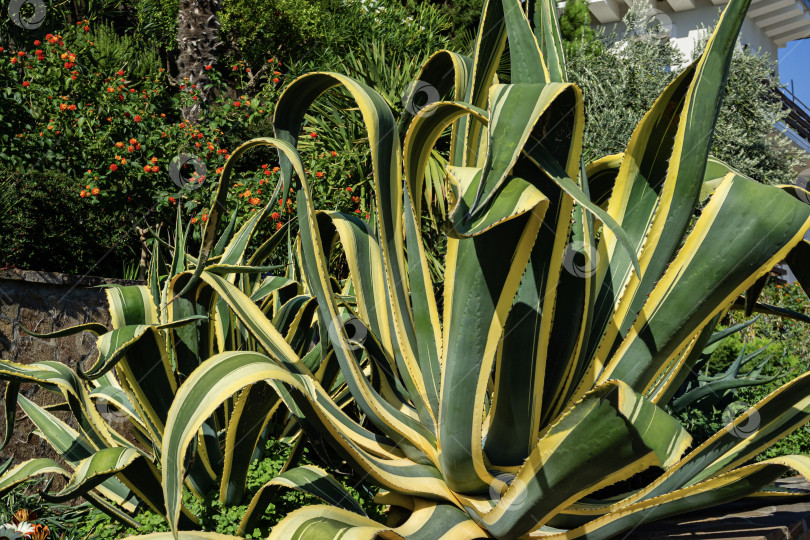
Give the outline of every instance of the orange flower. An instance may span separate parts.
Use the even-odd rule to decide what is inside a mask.
[[[280,222],[277,222],[276,227],[277,230],[281,229],[283,226],[284,225]]]
[[[276,221],[280,218],[280,214],[277,212],[273,212],[271,215],[272,220]]]
[[[151,171],[151,167],[148,165],[144,165],[143,168],[144,171],[148,173],[149,172]]]
[[[91,193],[95,196],[99,194],[100,193],[100,189],[97,187],[96,187],[92,189]]]
[[[87,194],[85,190],[81,190],[80,195],[80,197],[85,198]]]
[[[45,540],[49,538],[50,532],[47,526],[42,524],[34,525],[35,529],[31,536],[30,535],[30,540]]]
[[[115,171],[119,168],[118,167],[116,164],[111,164],[109,168],[110,168],[110,170],[114,172]]]
[[[191,219],[191,223],[193,224],[196,224],[198,220],[196,217],[194,217]]]
[[[124,143],[119,141],[115,143],[115,146],[119,148],[123,148],[124,147]]]
[[[207,214],[203,214],[201,217],[201,219],[204,223],[205,222],[208,220],[208,216]]]
[[[156,157],[152,157],[150,160],[151,163],[154,164],[158,162],[158,158]]]
[[[142,119],[140,115],[135,115],[133,119],[136,122],[140,122]]]
[[[249,199],[249,203],[255,206],[259,205],[260,203],[260,199],[255,197]]]
[[[317,178],[322,178],[323,176],[323,172],[319,171],[315,173]]]
[[[151,167],[151,171],[154,173],[159,171],[159,167],[154,165]]]

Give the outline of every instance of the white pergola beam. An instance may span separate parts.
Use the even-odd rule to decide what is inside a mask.
[[[782,9],[774,13],[754,19],[757,25],[762,28],[768,27],[786,20],[797,18],[803,14],[803,9],[794,3],[793,5]]]
[[[806,28],[801,30],[800,30],[793,33],[777,37],[774,41],[778,48],[785,47],[788,42],[799,39],[810,38],[810,28]]]
[[[589,0],[589,6],[591,14],[596,18],[598,22],[602,24],[619,21],[621,18],[621,12],[618,4],[616,0]]]
[[[785,7],[792,6],[796,0],[775,0],[770,2],[761,2],[762,5],[757,6],[756,8],[749,10],[747,16],[753,18],[760,17],[774,12]]]
[[[780,23],[774,26],[764,29],[765,34],[772,38],[793,32],[802,28],[807,28],[808,22],[804,18],[788,23]]]
[[[667,2],[673,10],[677,12],[682,11],[690,10],[695,8],[695,4],[694,0],[667,0]]]

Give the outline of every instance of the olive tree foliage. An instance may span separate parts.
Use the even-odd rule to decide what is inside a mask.
[[[570,78],[582,88],[585,97],[586,127],[584,142],[584,157],[586,162],[600,156],[621,152],[628,142],[633,129],[661,92],[692,59],[685,57],[667,38],[666,30],[658,19],[651,16],[651,6],[648,0],[636,1],[619,26],[613,29],[597,28],[594,38],[569,41],[566,45]],[[775,89],[780,87],[773,60],[766,55],[741,46],[733,55],[727,87],[712,146],[712,154],[754,179],[769,184],[794,183],[802,154],[784,137],[778,136],[774,126],[788,115],[773,98]],[[702,51],[709,31],[696,44],[695,51]]]

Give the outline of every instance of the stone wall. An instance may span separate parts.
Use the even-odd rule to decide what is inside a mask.
[[[26,334],[22,328],[42,334],[90,322],[98,322],[110,328],[110,320],[104,289],[97,285],[112,284],[132,285],[140,282],[12,269],[0,270],[0,359],[26,364],[45,361],[59,361],[73,368],[79,363],[87,369],[96,358],[95,336],[87,332],[72,336],[53,339],[39,339]],[[11,443],[0,454],[2,462],[13,456],[15,464],[36,457],[58,457],[45,441],[32,435],[33,426],[17,406],[17,422]],[[20,393],[40,405],[55,404],[62,401],[61,396],[40,389],[32,384],[23,384]],[[0,434],[4,433],[5,425],[4,415],[0,415]],[[55,413],[64,420],[69,421],[69,414]],[[0,389],[0,396],[5,392],[4,383]],[[62,483],[57,481],[54,488]]]

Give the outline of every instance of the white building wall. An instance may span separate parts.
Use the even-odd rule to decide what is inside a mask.
[[[778,49],[784,45],[783,40],[786,37],[810,35],[810,18],[806,9],[800,0],[754,0],[741,30],[740,43],[749,47],[752,52],[766,53],[774,60],[778,60]],[[695,45],[703,32],[714,25],[725,5],[725,0],[651,0],[651,4],[662,26],[670,29],[671,39],[685,56],[687,60],[691,59]],[[614,29],[621,36],[626,30],[621,20],[627,12],[634,0],[588,0],[595,25]]]

